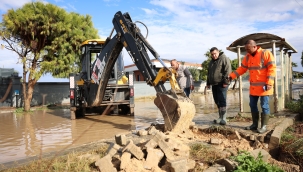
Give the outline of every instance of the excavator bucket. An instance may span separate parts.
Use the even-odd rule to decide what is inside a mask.
[[[166,93],[157,93],[157,96],[154,101],[154,104],[158,107],[162,114],[164,119],[165,125],[165,130],[171,131],[173,132],[180,133],[188,129],[191,124],[196,112],[194,104],[187,96],[181,95],[171,94],[173,93],[169,91]]]

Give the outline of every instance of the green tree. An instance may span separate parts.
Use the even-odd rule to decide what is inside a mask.
[[[188,67],[188,69],[192,75],[194,81],[198,81],[199,79],[200,71],[195,67]]]
[[[235,60],[231,60],[231,63],[232,71],[235,71],[238,67],[238,59],[233,59]]]
[[[97,31],[93,26],[90,15],[83,16],[74,12],[68,13],[63,9],[49,3],[45,4],[41,2],[34,2],[32,3],[28,3],[18,9],[14,9],[8,10],[6,14],[3,15],[3,19],[1,25],[0,36],[5,43],[4,47],[9,50],[16,52],[23,65],[23,77],[22,81],[24,101],[24,110],[29,112],[34,88],[36,83],[42,75],[49,73],[54,77],[63,78],[68,77],[69,73],[77,70],[77,64],[79,64],[80,46],[83,41],[89,38],[98,38]]]

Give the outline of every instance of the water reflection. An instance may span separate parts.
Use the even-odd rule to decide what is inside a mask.
[[[108,138],[112,138],[116,134],[126,132],[134,128],[134,118],[129,116],[103,116],[99,115],[93,116],[89,115],[84,118],[76,120],[69,120],[69,109],[64,109],[62,110],[38,111],[28,114],[18,114],[10,113],[0,114],[0,163],[21,159],[25,157],[37,155],[52,151],[57,151],[59,152],[64,149]]]

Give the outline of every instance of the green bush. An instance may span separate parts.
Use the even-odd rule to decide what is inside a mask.
[[[237,169],[233,172],[247,172],[245,171],[254,172],[283,172],[283,170],[273,165],[267,163],[263,161],[261,153],[259,153],[257,158],[255,158],[247,152],[243,152],[238,155],[239,156],[232,157],[230,158],[234,160],[239,163],[238,164]]]
[[[293,101],[286,103],[286,108],[293,112],[300,113],[302,113],[303,107],[303,95],[300,95],[300,97],[298,101]]]

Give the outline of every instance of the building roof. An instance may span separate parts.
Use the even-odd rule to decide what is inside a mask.
[[[282,47],[285,49],[291,50],[293,53],[297,53],[297,50],[286,41],[286,39],[273,34],[267,33],[254,33],[242,37],[234,41],[227,49],[228,50],[235,52],[237,52],[237,46],[240,46],[241,48],[241,52],[245,52],[244,45],[247,40],[254,40],[257,44],[258,45],[262,45],[262,48],[266,49],[271,48],[272,48],[272,42],[275,41],[276,43],[276,47]]]
[[[202,69],[202,65],[197,63],[193,63],[187,62],[178,61],[179,63],[185,65],[183,66],[191,67],[195,67],[200,70]],[[134,64],[130,64],[132,65],[126,65],[125,67],[125,71],[133,71],[138,70],[137,66]],[[163,67],[161,63],[160,63],[158,59],[153,59],[152,58],[151,63],[157,67],[155,68],[161,68]],[[160,59],[168,66],[166,67],[171,67],[170,62],[172,60],[164,59]]]

